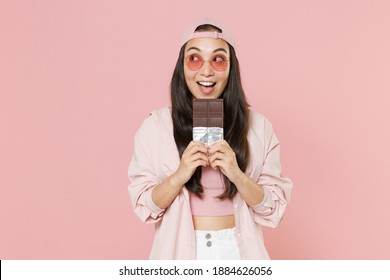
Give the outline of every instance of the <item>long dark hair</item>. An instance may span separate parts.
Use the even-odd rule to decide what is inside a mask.
[[[242,87],[238,60],[236,56],[234,48],[228,43],[230,55],[230,70],[227,84],[220,98],[224,99],[224,138],[235,152],[238,165],[243,172],[246,170],[249,158],[249,146],[247,138],[249,123],[249,107]],[[193,126],[192,111],[192,94],[188,88],[185,80],[184,71],[184,52],[186,44],[184,44],[181,49],[179,55],[173,74],[170,86],[172,109],[172,114],[174,138],[181,158],[184,151],[188,145],[192,140],[192,130]],[[185,185],[188,190],[201,197],[203,190],[201,183],[201,177],[202,169],[200,165]],[[229,198],[233,198],[237,192],[237,187],[224,175],[225,189],[224,193],[218,197],[222,199]],[[212,25],[206,24],[197,27],[196,31],[215,31],[222,32],[222,30]]]

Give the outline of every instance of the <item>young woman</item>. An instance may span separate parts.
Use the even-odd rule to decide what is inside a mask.
[[[129,192],[136,213],[144,223],[155,223],[155,235],[150,259],[268,259],[269,257],[263,242],[261,226],[277,227],[282,218],[291,193],[292,183],[288,178],[282,177],[279,156],[280,146],[271,124],[264,116],[249,109],[241,84],[238,60],[235,53],[233,37],[226,27],[212,20],[204,19],[192,24],[182,38],[182,45],[171,83],[171,98],[172,106],[151,112],[136,133],[134,152],[128,174],[130,179]],[[223,98],[224,110],[224,139],[208,145],[192,140],[193,118],[192,99],[216,99]]]

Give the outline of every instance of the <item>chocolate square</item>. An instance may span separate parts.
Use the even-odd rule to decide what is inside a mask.
[[[223,128],[223,99],[193,99],[193,127],[219,127]]]

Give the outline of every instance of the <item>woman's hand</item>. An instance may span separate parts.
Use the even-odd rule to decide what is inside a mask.
[[[207,153],[208,155],[207,145],[197,141],[191,141],[187,147],[184,151],[178,168],[174,174],[175,178],[179,184],[184,185],[191,177],[195,171],[198,166],[206,167],[209,163]]]
[[[216,142],[209,147],[209,163],[213,169],[219,168],[222,173],[229,178],[230,181],[234,183],[242,178],[243,173],[239,167],[236,158],[236,154],[230,146],[224,139],[220,141]]]

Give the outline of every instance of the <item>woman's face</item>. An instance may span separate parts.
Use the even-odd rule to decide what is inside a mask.
[[[211,38],[196,38],[187,42],[184,55],[184,74],[187,85],[193,96],[198,99],[215,99],[221,96],[226,86],[228,81],[230,65],[229,62],[229,49],[228,45],[224,40]],[[221,71],[221,67],[225,63],[227,63],[227,68]],[[195,63],[192,65],[187,64],[186,59]],[[195,65],[202,65],[198,70],[197,67],[192,67]],[[198,62],[203,59],[204,64]],[[226,57],[227,61],[223,62]],[[212,66],[212,60],[213,62],[214,67]]]

